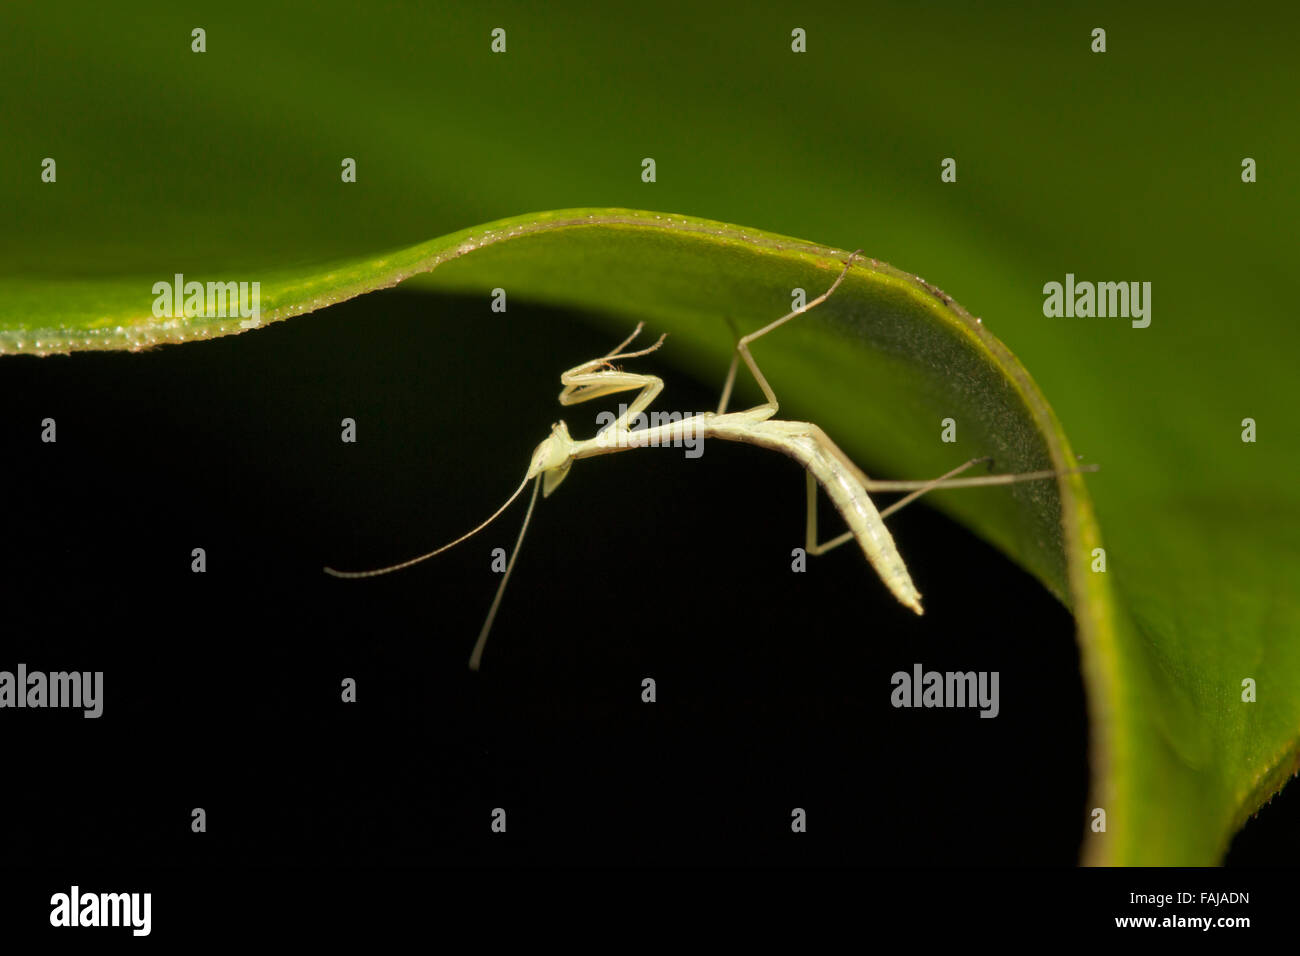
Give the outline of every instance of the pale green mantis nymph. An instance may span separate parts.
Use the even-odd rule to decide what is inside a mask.
[[[859,251],[852,253],[828,291],[764,327],[738,340],[717,410],[657,426],[633,429],[628,424],[650,406],[665,384],[658,376],[626,372],[612,363],[647,355],[662,346],[664,335],[653,346],[630,352],[623,351],[641,332],[643,324],[608,354],[573,367],[561,375],[560,403],[567,406],[639,388],[639,394],[613,422],[590,439],[573,439],[563,420],[553,424],[551,434],[534,450],[525,478],[502,506],[473,530],[435,550],[400,563],[370,571],[342,572],[326,566],[325,572],[338,578],[364,578],[395,572],[426,560],[467,540],[498,518],[533,480],[533,491],[519,535],[469,661],[470,669],[478,670],[486,641],[523,542],[539,490],[548,497],[564,479],[575,460],[637,448],[713,438],[752,444],[778,451],[798,461],[806,470],[807,498],[806,552],[818,556],[854,538],[890,592],[905,606],[921,615],[920,595],[883,519],[934,488],[975,487],[1054,478],[1066,473],[1053,470],[959,478],[960,473],[991,458],[975,458],[934,479],[922,481],[883,481],[871,479],[814,423],[774,419],[780,404],[749,350],[750,343],[827,300],[842,283]],[[745,411],[726,412],[740,361],[744,360],[767,400]],[[826,542],[817,542],[817,488],[819,483],[849,526],[848,531]],[[877,510],[868,492],[911,492],[882,510]],[[1097,466],[1082,466],[1074,471],[1093,471]]]

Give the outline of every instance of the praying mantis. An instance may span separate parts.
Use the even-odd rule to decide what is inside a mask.
[[[820,427],[812,423],[776,419],[780,403],[750,352],[750,344],[827,300],[838,289],[861,250],[850,254],[837,278],[825,292],[760,329],[738,338],[717,410],[681,420],[634,430],[628,424],[652,404],[665,385],[658,376],[627,372],[613,363],[645,356],[659,349],[666,335],[647,348],[624,351],[644,329],[640,322],[630,336],[605,355],[580,364],[561,374],[560,405],[568,406],[631,390],[640,392],[616,419],[590,439],[573,439],[564,421],[553,423],[551,434],[536,447],[523,480],[503,505],[474,529],[440,548],[396,564],[368,571],[349,572],[327,567],[323,571],[336,578],[357,579],[392,573],[423,562],[471,538],[496,520],[533,481],[533,490],[519,535],[469,661],[470,670],[479,670],[486,642],[512,573],[539,494],[549,497],[566,477],[574,461],[631,449],[710,438],[746,443],[780,452],[799,462],[805,468],[807,495],[806,552],[818,556],[854,539],[893,597],[920,616],[923,612],[919,594],[884,519],[935,488],[978,487],[1054,478],[1075,471],[1096,471],[1095,464],[1065,471],[1049,470],[961,478],[957,476],[976,465],[993,461],[990,457],[974,458],[934,479],[917,481],[874,480],[857,467]],[[742,411],[727,412],[740,361],[745,361],[766,401]],[[820,484],[850,528],[830,541],[817,541],[817,489]],[[871,492],[910,492],[904,497],[879,511],[870,497]]]

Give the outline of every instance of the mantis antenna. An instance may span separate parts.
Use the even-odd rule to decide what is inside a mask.
[[[533,476],[530,472],[506,501],[493,514],[474,529],[451,542],[432,551],[403,562],[377,569],[357,572],[347,572],[328,567],[323,568],[325,573],[337,578],[353,579],[374,577],[398,571],[422,562],[456,546],[484,529],[505,511],[516,499]],[[542,478],[540,473],[533,482],[534,488],[517,541],[496,594],[469,661],[470,670],[478,671],[486,641],[517,558],[534,509]]]
[[[367,571],[347,572],[328,567],[323,568],[325,573],[337,578],[354,579],[374,577],[398,571],[422,562],[439,554],[463,542],[488,526],[508,508],[522,491],[531,476],[526,477],[503,505],[493,514],[474,529],[451,542],[427,553],[393,565]]]

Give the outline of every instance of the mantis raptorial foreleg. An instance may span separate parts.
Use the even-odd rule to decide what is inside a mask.
[[[631,335],[603,357],[585,362],[562,373],[561,380],[564,387],[557,400],[563,405],[572,405],[636,388],[642,389],[640,393],[610,427],[626,430],[628,419],[644,411],[663,389],[664,382],[657,376],[624,372],[611,365],[616,360],[643,356],[659,349],[666,336],[662,335],[654,345],[632,352],[620,351],[637,337],[643,328],[643,323],[638,323]]]

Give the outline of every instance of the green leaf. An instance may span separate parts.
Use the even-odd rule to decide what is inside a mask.
[[[912,4],[825,5],[805,15],[809,54],[790,53],[788,5],[755,1],[744,12],[667,1],[653,18],[588,17],[551,5],[503,5],[511,52],[488,54],[490,22],[472,10],[413,4],[381,13],[324,1],[306,21],[292,4],[225,5],[196,17],[165,4],[142,4],[131,19],[102,4],[7,5],[1,14],[9,81],[0,85],[7,143],[0,160],[0,342],[6,352],[144,346],[184,333],[219,335],[230,323],[151,327],[152,284],[179,272],[199,281],[260,280],[267,314],[286,317],[397,279],[484,228],[417,245],[421,239],[518,211],[598,202],[680,209],[812,236],[922,270],[985,317],[1034,373],[1081,451],[1104,468],[1053,504],[1046,487],[942,496],[935,502],[998,543],[1074,604],[1092,720],[1093,793],[1088,806],[1106,809],[1108,831],[1085,836],[1085,860],[1110,863],[1208,863],[1220,859],[1232,833],[1295,770],[1300,741],[1300,511],[1294,363],[1300,343],[1290,298],[1299,192],[1283,160],[1300,149],[1291,111],[1290,34],[1228,25],[1216,10],[1098,9],[1112,47],[1095,56],[1075,10],[953,6],[919,19]],[[1005,467],[1055,454],[1049,413],[1022,384],[994,402],[992,383],[1019,381],[982,337],[967,340],[874,271],[859,266],[843,297],[755,348],[790,413],[818,421],[867,467],[910,477],[950,466],[931,457],[936,413],[984,423],[961,439],[994,442]],[[445,289],[509,285],[510,293],[595,309],[617,335],[637,316],[674,331],[681,359],[716,377],[730,342],[722,317],[758,322],[788,302],[789,287],[829,280],[837,254],[728,247],[647,254],[633,228],[553,232],[489,245],[440,267],[428,282]],[[1045,318],[1040,289],[1068,272],[1094,280],[1153,279],[1157,306],[1149,330],[1110,320]],[[1087,544],[1089,491],[1107,547],[1108,572],[1081,576],[1063,554]],[[1056,508],[1077,519],[1073,538],[1045,536]],[[659,182],[642,184],[638,164],[647,153],[659,159]],[[340,184],[339,160],[358,157],[359,182]],[[939,160],[957,157],[958,182],[940,183]],[[58,184],[40,182],[41,158],[58,159]],[[1259,160],[1258,183],[1240,181],[1242,157]],[[206,27],[209,52],[191,53],[189,32]],[[1258,443],[1239,440],[1245,417],[1259,422]],[[1258,681],[1258,701],[1241,701],[1244,678]]]

